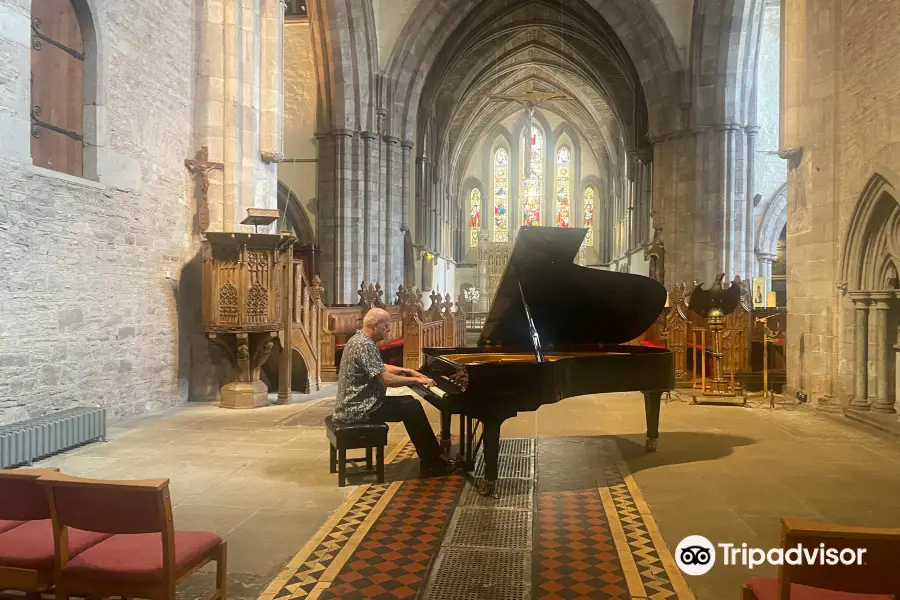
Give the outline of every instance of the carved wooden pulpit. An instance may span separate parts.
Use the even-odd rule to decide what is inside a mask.
[[[267,360],[285,327],[285,304],[288,300],[289,273],[292,245],[296,239],[288,233],[276,234],[254,234],[223,232],[206,232],[202,247],[202,329],[222,350],[236,372],[234,380],[222,386],[220,404],[224,408],[255,408],[268,405],[268,388],[259,378],[260,369]]]

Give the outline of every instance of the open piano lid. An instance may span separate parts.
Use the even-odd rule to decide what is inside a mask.
[[[528,319],[529,313],[543,351],[562,345],[621,344],[637,338],[653,324],[665,306],[667,295],[664,285],[645,276],[586,268],[573,263],[586,233],[587,229],[549,227],[521,227],[477,345],[529,348],[535,347]]]

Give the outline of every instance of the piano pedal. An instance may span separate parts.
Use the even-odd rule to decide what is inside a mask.
[[[476,490],[482,497],[490,497],[493,499],[499,499],[500,495],[495,481],[488,481],[483,479],[479,479],[476,484]]]
[[[658,439],[654,439],[648,438],[645,443],[645,447],[648,452],[656,452],[658,445]]]

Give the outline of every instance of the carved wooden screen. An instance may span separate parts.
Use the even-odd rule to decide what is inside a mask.
[[[82,176],[83,152],[83,90],[84,50],[81,29],[71,0],[33,0],[32,6],[31,95],[31,152],[34,165],[78,176]]]

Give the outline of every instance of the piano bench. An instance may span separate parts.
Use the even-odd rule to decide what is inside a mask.
[[[330,444],[329,460],[331,473],[337,472],[339,487],[345,487],[347,473],[346,466],[348,462],[353,462],[358,459],[347,459],[346,451],[354,449],[366,449],[366,470],[355,470],[352,474],[376,474],[378,483],[384,483],[384,449],[387,444],[388,426],[384,424],[351,424],[335,423],[331,415],[325,418],[326,433]],[[376,449],[376,462],[374,471],[372,467],[372,448]]]

